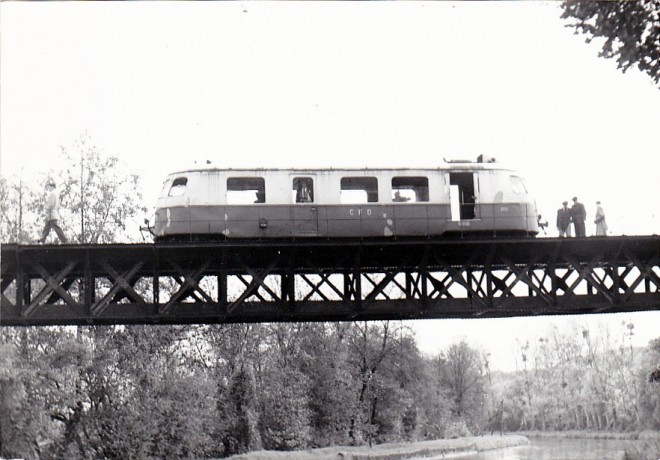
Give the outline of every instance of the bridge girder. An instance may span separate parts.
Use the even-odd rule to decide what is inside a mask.
[[[567,239],[550,238],[453,240],[232,241],[219,243],[31,246],[3,245],[1,249],[1,280],[0,325],[153,324],[308,321],[492,317],[660,310],[660,237],[652,236]]]

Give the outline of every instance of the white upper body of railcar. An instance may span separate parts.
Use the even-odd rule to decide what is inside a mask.
[[[165,181],[157,204],[155,230],[156,238],[201,235],[221,235],[232,238],[441,236],[446,233],[522,234],[533,235],[537,233],[535,202],[527,191],[523,178],[514,171],[492,163],[450,163],[439,168],[337,169],[227,169],[207,168],[186,170],[170,174]]]

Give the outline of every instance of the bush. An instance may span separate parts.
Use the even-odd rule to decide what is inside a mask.
[[[455,438],[472,436],[472,434],[468,428],[465,422],[461,420],[457,421],[451,422],[445,430],[444,438],[449,439],[453,439]]]
[[[655,460],[660,459],[660,443],[654,442],[644,442],[644,443],[637,445],[625,449],[623,460]]]

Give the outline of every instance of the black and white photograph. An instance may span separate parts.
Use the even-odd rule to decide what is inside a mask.
[[[0,1],[0,459],[289,459],[660,460],[660,3],[656,0],[568,1],[91,1]]]

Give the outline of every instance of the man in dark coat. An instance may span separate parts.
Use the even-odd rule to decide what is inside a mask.
[[[583,204],[578,202],[577,197],[572,197],[573,203],[571,210],[571,216],[575,229],[575,237],[585,237],[586,235],[585,225],[586,215],[586,210]]]
[[[571,237],[571,230],[570,226],[571,222],[571,210],[567,206],[568,202],[566,201],[562,202],[563,207],[557,210],[557,222],[556,226],[559,233],[559,237]]]

